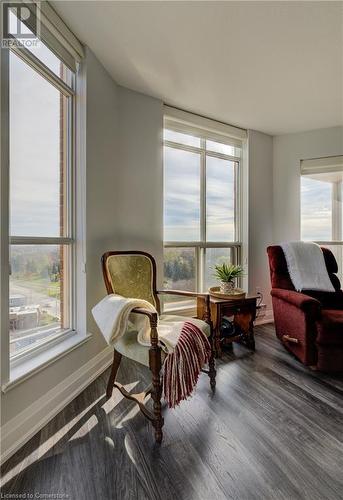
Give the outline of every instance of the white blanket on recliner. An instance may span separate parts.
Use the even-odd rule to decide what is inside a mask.
[[[312,290],[328,292],[333,292],[335,291],[328,274],[322,250],[318,244],[311,242],[294,241],[280,244],[285,256],[290,277],[294,286],[297,291],[308,290]]]

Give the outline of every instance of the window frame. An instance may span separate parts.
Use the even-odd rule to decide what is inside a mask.
[[[168,147],[183,151],[196,153],[200,155],[200,237],[199,241],[173,241],[163,240],[163,245],[164,249],[171,248],[194,248],[196,261],[195,265],[196,271],[196,292],[204,291],[204,287],[206,258],[206,250],[212,248],[227,248],[232,250],[233,260],[233,264],[242,264],[243,258],[243,219],[242,215],[243,185],[242,177],[243,171],[242,165],[243,155],[243,143],[232,138],[212,131],[202,131],[195,125],[182,124],[165,117],[163,128],[169,130],[199,137],[200,141],[200,147],[186,145],[173,141],[163,139],[163,148]],[[226,242],[211,241],[207,241],[206,234],[206,197],[206,157],[211,157],[230,161],[235,163],[235,201],[234,210],[235,240]],[[212,151],[206,149],[206,140],[209,140],[229,145],[239,146],[241,151],[240,156],[234,156]],[[177,305],[173,307],[168,308],[168,310],[180,310],[190,308],[188,303]],[[163,195],[163,201],[165,198],[165,186],[164,184]],[[163,172],[165,167],[163,162]],[[238,284],[241,285],[241,279]]]
[[[3,354],[2,361],[4,365],[2,372],[2,380],[7,380],[9,376],[9,371],[25,360],[29,360],[44,350],[49,348],[77,333],[76,328],[76,235],[75,227],[76,215],[75,205],[76,165],[75,153],[76,145],[76,75],[72,75],[71,88],[31,52],[24,47],[14,46],[10,48],[1,50],[2,89],[1,94],[2,107],[1,130],[2,155],[1,162],[1,197],[3,201],[1,205],[2,236],[1,247],[1,346]],[[9,142],[10,138],[9,129],[9,94],[10,90],[9,77],[9,68],[10,51],[46,80],[63,95],[68,98],[67,128],[66,139],[67,149],[65,170],[66,174],[66,235],[53,237],[19,236],[11,236],[9,230],[10,219],[9,206],[10,202],[9,195],[10,164],[9,157]],[[69,327],[56,329],[56,333],[10,356],[9,299],[9,283],[10,273],[9,262],[11,245],[62,245],[69,247],[68,254],[68,280],[67,291],[69,298],[67,310]]]
[[[342,220],[343,216],[343,179],[332,183],[331,216],[331,240],[314,240],[314,242],[321,246],[328,247],[341,247],[343,251],[343,227]],[[333,156],[317,158],[313,158],[300,161],[300,237],[303,238],[302,233],[302,208],[303,204],[302,200],[301,183],[303,178],[309,177],[314,174],[321,174],[337,172],[342,172],[343,176],[343,155],[339,156]],[[342,259],[338,264],[339,271],[343,264]],[[338,200],[342,203],[342,207],[340,208],[337,202]],[[341,275],[339,279],[343,279]]]

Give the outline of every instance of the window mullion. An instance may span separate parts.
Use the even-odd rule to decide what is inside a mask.
[[[337,221],[337,238],[338,240],[342,240],[342,228],[343,222],[342,217],[343,219],[342,208],[343,204],[342,206],[343,201],[342,196],[342,191],[343,185],[341,180],[337,185],[337,199],[336,203]]]
[[[23,236],[11,236],[9,239],[11,245],[69,245],[73,243],[73,239],[68,237],[45,237]]]
[[[63,94],[68,97],[74,95],[74,90],[65,83],[51,70],[28,50],[24,47],[20,47],[12,46],[11,51],[24,62],[28,65],[51,84],[56,88]]]
[[[164,140],[162,144],[166,147],[169,147],[180,150],[197,153],[201,153],[204,148],[201,145],[200,149],[199,147],[186,145],[175,141]],[[206,151],[206,155],[215,158],[217,158],[229,161],[236,162],[240,160],[240,158],[236,156],[227,155],[222,153],[218,153],[210,151]],[[204,142],[205,144],[205,140],[201,140]]]
[[[240,174],[241,176],[240,167],[240,162],[235,162],[234,173],[235,197],[234,204],[234,224],[235,230],[234,237],[235,241],[241,241],[242,237],[241,230],[242,232],[241,223],[241,219],[240,215],[241,211],[241,181]]]
[[[332,240],[336,241],[340,241],[342,238],[342,225],[341,202],[341,182],[333,182],[332,187]]]
[[[198,284],[198,291],[202,291],[204,288],[204,267],[206,237],[206,141],[202,137],[201,141],[200,170],[200,233],[201,245],[199,249],[199,253],[198,257],[199,261]]]

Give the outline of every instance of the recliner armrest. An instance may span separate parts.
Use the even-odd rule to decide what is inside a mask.
[[[318,300],[311,297],[303,293],[284,289],[275,288],[271,290],[271,296],[283,300],[307,313],[311,313],[317,316],[319,316],[321,309],[321,304]]]

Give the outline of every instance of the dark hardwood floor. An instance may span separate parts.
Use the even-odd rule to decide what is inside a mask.
[[[2,494],[33,494],[33,498],[44,498],[36,495],[55,494],[54,498],[74,500],[115,499],[213,500],[218,499],[292,499],[331,500],[343,499],[343,380],[307,370],[281,347],[274,335],[272,325],[256,327],[256,354],[235,343],[233,354],[228,354],[218,363],[217,390],[214,396],[210,394],[208,377],[202,375],[194,397],[175,410],[165,410],[164,440],[161,446],[155,445],[150,425],[139,412],[135,404],[121,398],[119,391],[115,391],[111,400],[106,401],[104,396],[108,372],[104,373],[58,415],[2,467]],[[130,388],[145,388],[138,380],[143,376],[147,380],[147,370],[125,359],[120,369],[119,380]]]

